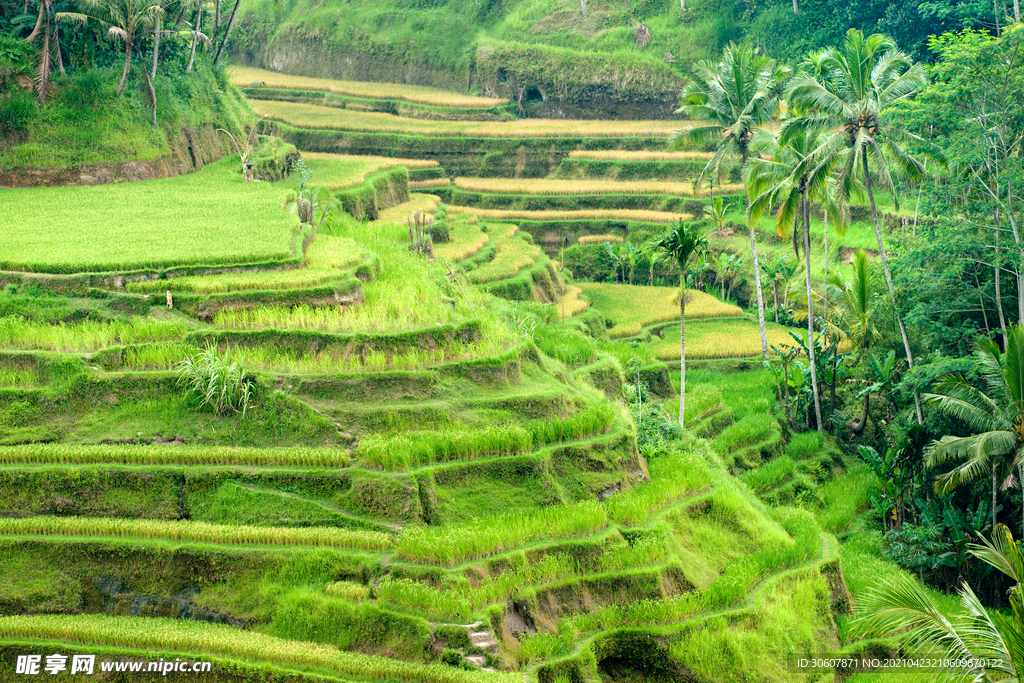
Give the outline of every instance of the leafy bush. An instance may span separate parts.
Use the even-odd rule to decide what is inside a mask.
[[[210,408],[219,415],[241,414],[246,415],[256,391],[256,379],[248,374],[241,362],[235,361],[230,350],[221,356],[215,346],[209,345],[202,350],[182,360],[176,367],[179,377],[179,383],[187,386],[187,392],[190,397],[196,399],[201,406]]]

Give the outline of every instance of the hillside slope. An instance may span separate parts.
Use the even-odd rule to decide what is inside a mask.
[[[957,27],[922,15],[915,3],[857,1],[839,7],[823,0],[806,0],[795,15],[792,0],[752,3],[735,0],[689,0],[684,11],[679,0],[439,0],[435,2],[342,0],[323,3],[306,0],[245,0],[232,46],[236,62],[306,76],[419,84],[518,100],[521,93],[525,109],[535,116],[578,118],[664,118],[674,110],[677,94],[689,69],[696,61],[717,56],[728,41],[749,39],[780,60],[801,59],[809,49],[836,42],[849,26],[891,33],[908,50],[923,58],[925,36]]]

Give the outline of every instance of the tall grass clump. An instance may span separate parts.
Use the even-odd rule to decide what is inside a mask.
[[[243,364],[234,358],[229,350],[222,356],[215,346],[209,345],[202,350],[183,359],[176,367],[180,383],[187,388],[187,395],[198,402],[200,406],[212,409],[216,413],[223,416],[234,414],[246,415],[256,392],[256,381],[254,376],[248,374]]]
[[[723,407],[723,399],[721,390],[717,386],[710,384],[688,384],[687,389],[685,416],[685,421],[689,426],[693,421],[701,419],[718,411]]]
[[[596,340],[574,328],[546,325],[536,329],[533,335],[538,347],[544,353],[565,363],[572,366],[578,366],[586,364],[595,359],[598,349],[598,345]]]
[[[19,386],[28,386],[38,384],[40,380],[39,373],[35,370],[31,369],[7,367],[0,366],[0,387]]]
[[[787,447],[786,454],[794,460],[801,460],[810,457],[816,456],[824,447],[824,439],[823,435],[815,431],[797,433],[793,435]]]
[[[444,527],[407,526],[397,540],[396,554],[399,558],[442,564],[449,564],[493,554],[539,541],[591,534],[604,527],[608,520],[606,510],[597,502],[588,501],[527,511],[518,511]]]
[[[557,418],[549,420],[535,420],[528,423],[527,428],[533,436],[534,441],[538,443],[551,444],[578,439],[582,437],[601,433],[608,429],[614,421],[616,411],[610,402],[601,402],[586,408],[579,412],[564,418]]]
[[[372,550],[385,550],[391,545],[391,537],[381,532],[339,529],[334,527],[295,528],[213,524],[195,521],[162,521],[137,519],[67,517],[38,516],[22,518],[0,518],[0,534],[134,537],[172,540],[177,541],[234,544],[269,544],[326,546]]]
[[[334,646],[286,639],[229,626],[187,620],[141,617],[112,617],[105,615],[0,616],[0,638],[33,638],[68,641],[100,646],[155,650],[169,650],[187,653],[209,653],[295,666],[311,666],[337,672],[344,675],[375,680],[396,680],[414,683],[521,683],[522,675],[464,670],[440,664],[420,664],[379,656],[340,651]]]

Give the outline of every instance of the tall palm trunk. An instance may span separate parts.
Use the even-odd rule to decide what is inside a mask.
[[[241,0],[236,0],[234,7],[228,21],[225,32],[214,58],[214,64],[219,63],[221,57],[232,30],[240,4]]]
[[[824,256],[823,271],[824,280],[827,288],[828,278],[828,266],[829,262],[828,241],[828,221],[827,210],[823,208],[823,220],[824,224],[823,243]],[[827,319],[828,313],[828,300],[826,295],[823,299],[823,310],[822,317]]]
[[[874,198],[866,150],[862,157],[865,185],[869,199],[880,257],[887,286],[904,345],[908,364],[908,368],[913,368],[913,359],[911,347],[904,322],[897,305],[894,286],[888,264],[887,254],[879,222],[877,207]],[[918,424],[924,423],[919,394],[915,390],[915,398],[916,416]]]
[[[813,322],[813,296],[811,282],[810,235],[810,207],[808,202],[806,188],[802,192],[802,206],[804,223],[805,280],[807,300],[807,315],[808,349],[816,424],[816,428],[819,433],[823,431],[815,354]]]
[[[190,50],[190,54],[186,69],[186,73],[191,73],[193,67],[196,50],[199,37],[199,32],[201,32],[202,20],[204,12],[204,9],[201,3],[197,9],[197,16],[193,31],[192,41]]]
[[[153,60],[151,70],[151,79],[155,79],[158,66],[159,51],[161,27],[161,18],[159,15],[156,20],[156,24],[154,32]]]
[[[681,373],[680,403],[679,414],[679,423],[681,428],[685,428],[685,423],[684,419],[685,411],[686,387],[686,353],[685,316],[686,294],[685,282],[681,282],[680,310],[681,353],[680,369]]]
[[[769,357],[769,352],[764,311],[764,300],[756,245],[755,228],[749,219],[750,203],[749,190],[745,184],[745,195],[748,225],[750,233],[750,240],[756,290],[759,328],[760,332],[763,357],[766,361]],[[741,157],[741,171],[746,168],[747,160],[747,152],[744,148]]]
[[[992,524],[993,531],[995,529],[997,522],[997,484],[996,465],[994,461],[992,465],[991,482]]]
[[[131,60],[132,44],[130,40],[126,40],[125,45],[125,61],[122,76],[120,82],[116,91],[116,95],[119,96],[123,93],[128,77],[130,69]]]

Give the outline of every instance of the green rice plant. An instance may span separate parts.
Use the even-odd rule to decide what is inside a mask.
[[[756,468],[744,472],[739,478],[757,493],[763,493],[781,484],[793,475],[795,468],[795,463],[789,455],[785,455],[776,458]]]
[[[688,425],[720,410],[723,406],[722,392],[717,386],[710,384],[694,384],[688,382],[686,407],[684,419]],[[679,412],[677,404],[675,413]]]
[[[399,558],[441,564],[451,564],[470,559],[482,557],[543,540],[550,540],[593,533],[604,527],[607,522],[607,512],[597,502],[588,501],[568,505],[554,506],[537,510],[511,512],[488,518],[483,518],[445,527],[406,526],[397,539],[396,554]]]
[[[569,157],[576,159],[588,159],[606,161],[709,161],[714,153],[694,151],[671,152],[616,150],[577,150],[570,152]]]
[[[596,340],[574,328],[551,325],[547,325],[536,328],[534,338],[539,349],[548,355],[574,367],[586,364],[594,360],[598,351],[598,345]]]
[[[708,489],[714,482],[714,473],[703,450],[707,446],[696,446],[685,451],[672,451],[669,455],[650,460],[649,467],[651,474],[651,481],[630,491],[610,497],[605,504],[609,517],[622,524],[632,526],[644,524],[650,516],[670,504],[688,495]]]
[[[327,585],[324,590],[325,594],[331,597],[341,598],[353,601],[363,601],[368,599],[370,594],[369,588],[365,585],[349,581],[336,581]]]
[[[294,256],[291,249],[294,234],[301,228],[297,217],[282,210],[282,190],[270,183],[245,183],[237,171],[241,166],[237,155],[208,165],[198,172],[162,179],[92,186],[14,188],[4,193],[6,202],[21,209],[0,215],[0,232],[4,237],[4,248],[0,260],[0,268],[64,273],[124,271],[180,265],[211,265],[282,262]]]
[[[745,446],[749,446],[764,440],[774,431],[780,429],[777,420],[769,414],[753,414],[744,417],[726,428],[720,433],[714,443],[715,450],[720,454],[725,455]]]
[[[679,122],[650,120],[582,120],[525,118],[515,121],[452,121],[402,117],[389,114],[281,101],[254,100],[249,102],[257,114],[302,128],[469,138],[512,138],[651,137],[666,138],[678,128]]]
[[[445,618],[455,618],[465,621],[469,621],[472,611],[472,607],[466,598],[452,591],[442,591],[409,579],[385,578],[379,581],[374,591],[378,601],[396,604],[416,609]]]
[[[849,526],[858,512],[869,506],[871,495],[877,490],[878,480],[865,463],[857,463],[843,474],[824,483],[818,487],[817,492],[821,500],[825,501],[824,508],[817,513],[818,522],[822,529],[830,533],[839,533]]]
[[[248,374],[244,366],[228,351],[222,356],[216,346],[208,345],[204,349],[186,357],[175,366],[178,376],[179,383],[186,386],[188,396],[198,402],[200,406],[209,408],[219,415],[239,414],[245,417],[256,392],[256,381],[254,376]]]
[[[612,404],[607,402],[601,402],[567,417],[548,420],[534,420],[527,424],[527,428],[532,435],[534,442],[540,444],[551,444],[578,439],[582,437],[598,434],[607,430],[613,424],[616,412]]]
[[[190,357],[199,352],[198,348],[191,344],[175,343],[167,343],[149,344],[132,346],[125,349],[121,355],[121,362],[126,369],[137,370],[171,369],[185,357]]]
[[[517,425],[497,425],[484,428],[473,428],[455,427],[440,431],[429,430],[389,435],[372,434],[361,440],[359,454],[362,461],[369,467],[392,470],[405,470],[439,462],[488,456],[513,455],[530,451],[534,444],[532,432]]]
[[[26,638],[56,640],[105,647],[121,647],[145,650],[170,650],[190,654],[208,653],[294,666],[325,669],[342,675],[377,680],[395,680],[413,683],[522,683],[520,674],[512,674],[462,670],[440,664],[420,664],[384,657],[341,651],[330,645],[285,639],[225,625],[186,620],[143,617],[112,617],[105,615],[0,616],[0,639]]]
[[[654,287],[637,285],[604,283],[584,283],[578,283],[593,307],[614,323],[609,332],[609,337],[616,338],[637,336],[644,327],[655,323],[678,320],[680,312],[679,301],[679,289],[675,287]],[[689,300],[686,308],[687,322],[713,318],[728,318],[742,316],[742,308],[725,303],[707,293],[697,290],[687,289]],[[688,326],[687,335],[687,356],[690,357],[690,330]]]
[[[134,318],[128,321],[116,321],[102,322],[89,320],[77,323],[51,325],[27,320],[19,316],[2,316],[0,320],[0,348],[37,349],[65,352],[85,352],[115,345],[125,345],[181,339],[191,328],[186,321],[151,318]]]
[[[218,446],[179,445],[175,446],[137,445],[94,445],[46,444],[39,443],[19,446],[0,446],[0,464],[54,464],[213,465],[344,467],[348,465],[348,455],[344,449],[296,447],[253,448]]]
[[[824,449],[824,438],[822,434],[815,431],[794,434],[787,447],[786,453],[794,460],[800,460],[818,455],[820,451]]]
[[[0,518],[0,534],[16,535],[103,536],[149,538],[189,542],[232,544],[264,544],[325,546],[371,550],[384,550],[390,548],[391,540],[389,535],[373,531],[339,529],[335,527],[319,527],[299,528],[209,524],[196,521],[163,521],[136,519],[38,516],[21,518]]]
[[[29,386],[38,384],[40,381],[39,372],[33,369],[0,366],[0,387],[17,386]]]

